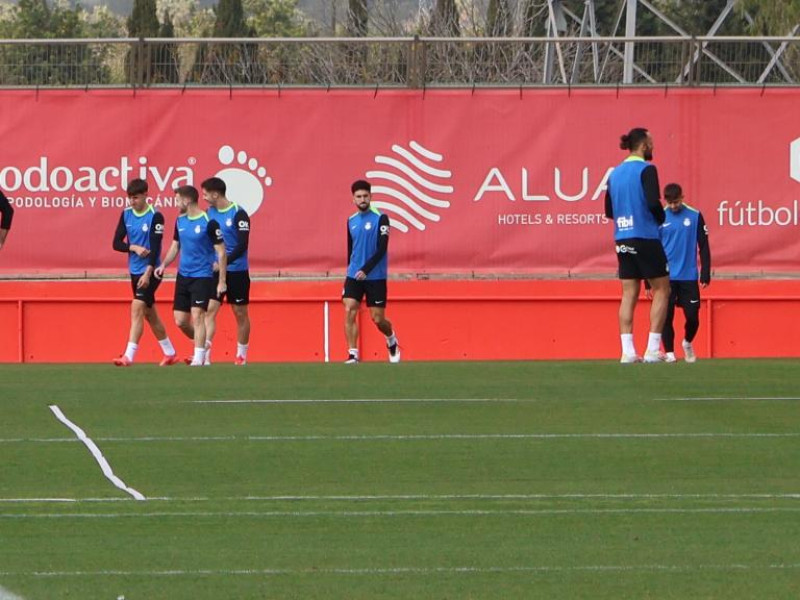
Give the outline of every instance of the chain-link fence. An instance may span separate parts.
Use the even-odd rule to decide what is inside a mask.
[[[0,40],[0,87],[94,87],[223,86],[328,87],[371,86],[405,88],[441,87],[571,85],[797,85],[800,81],[800,38],[705,37],[611,38],[357,38],[157,39]]]

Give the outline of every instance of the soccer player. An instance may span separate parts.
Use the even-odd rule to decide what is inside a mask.
[[[176,353],[155,307],[155,293],[161,282],[160,278],[152,277],[154,271],[159,264],[164,228],[164,217],[147,202],[148,183],[141,179],[132,179],[126,188],[130,206],[122,211],[113,239],[113,249],[127,254],[133,297],[131,304],[131,323],[127,345],[124,353],[112,362],[117,366],[126,367],[133,364],[146,319],[164,354],[159,366],[169,366],[177,361]]]
[[[227,298],[237,322],[237,346],[234,364],[240,366],[246,365],[250,331],[250,320],[248,310],[250,286],[248,251],[250,227],[250,219],[247,212],[226,198],[226,183],[216,176],[203,181],[201,185],[204,199],[210,206],[207,212],[210,218],[218,223],[222,232],[227,252]],[[216,316],[223,301],[223,297],[215,297],[210,300],[206,317],[206,362],[210,362],[211,347],[216,328]],[[219,277],[216,270],[215,278]]]
[[[622,351],[621,363],[639,362],[633,340],[633,319],[642,280],[647,280],[653,289],[653,298],[650,313],[650,329],[644,362],[661,362],[666,356],[660,351],[662,331],[666,316],[669,294],[668,262],[660,240],[659,225],[665,221],[665,213],[660,201],[660,189],[656,167],[651,163],[654,144],[648,129],[635,128],[621,137],[620,149],[629,150],[629,156],[610,174],[605,201],[605,215],[614,222],[614,237],[619,269],[618,274],[622,287],[622,297],[619,310],[619,326]]]
[[[682,308],[685,318],[685,330],[682,345],[686,362],[693,363],[697,359],[692,344],[699,327],[700,295],[700,287],[705,288],[710,284],[711,256],[708,235],[708,230],[701,212],[684,203],[683,191],[679,184],[671,183],[664,187],[664,197],[667,204],[666,219],[661,228],[661,239],[669,262],[670,292],[667,313],[662,338],[666,355],[666,362],[675,362],[674,345],[675,334],[673,321],[676,304]],[[698,248],[701,267],[698,274]]]
[[[176,189],[176,202],[180,213],[175,225],[173,240],[162,265],[155,270],[157,277],[162,278],[166,267],[173,262],[180,252],[181,256],[176,281],[174,303],[173,307],[175,322],[184,334],[194,341],[194,352],[189,364],[193,366],[203,366],[205,358],[205,317],[209,301],[215,294],[220,296],[226,292],[226,253],[222,233],[217,222],[211,219],[198,205],[199,193],[193,186],[185,185]],[[219,270],[219,278],[215,291],[213,270],[215,252]]]
[[[387,300],[388,248],[390,226],[388,217],[371,206],[371,184],[364,180],[356,180],[351,187],[353,201],[359,210],[349,218],[347,223],[348,265],[343,294],[343,302],[345,310],[345,336],[350,350],[346,364],[357,364],[359,360],[359,351],[357,347],[358,331],[357,316],[361,300],[365,296],[374,323],[386,338],[389,360],[392,364],[400,362],[400,349],[391,322],[385,318],[385,309]]]
[[[11,227],[14,211],[13,207],[8,199],[1,189],[0,191],[0,249],[2,249],[8,234]]]

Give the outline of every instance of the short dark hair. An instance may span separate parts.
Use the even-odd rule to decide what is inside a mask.
[[[648,131],[646,128],[637,127],[632,129],[626,134],[622,135],[620,138],[620,149],[634,151],[647,139]]]
[[[199,198],[198,190],[194,186],[188,185],[178,187],[173,191],[179,195],[189,199],[192,203],[197,203]]]
[[[668,183],[664,188],[664,196],[667,201],[672,201],[676,200],[684,194],[680,185],[676,183]]]
[[[145,195],[148,191],[148,185],[146,181],[139,178],[135,178],[130,181],[127,186],[126,191],[128,196],[132,196],[145,193]]]
[[[354,194],[360,190],[364,190],[371,193],[371,184],[365,180],[359,179],[354,182],[351,186],[351,193]]]
[[[204,180],[201,184],[201,188],[206,191],[213,192],[217,192],[225,196],[226,190],[226,184],[221,178],[217,177],[211,177]]]

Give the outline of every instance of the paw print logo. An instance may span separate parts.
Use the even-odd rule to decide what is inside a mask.
[[[252,216],[260,207],[264,200],[266,188],[272,186],[272,178],[267,175],[267,169],[259,163],[256,158],[249,157],[245,151],[237,151],[229,145],[225,145],[219,148],[218,160],[224,167],[215,175],[225,181],[227,188],[227,196]]]

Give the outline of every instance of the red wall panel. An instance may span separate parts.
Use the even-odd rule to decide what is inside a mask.
[[[479,280],[471,281],[390,281],[387,315],[396,327],[405,360],[479,360],[614,359],[620,354],[617,321],[619,282],[611,280]],[[22,301],[22,353],[25,362],[108,362],[124,350],[129,328],[130,287],[128,281],[26,282],[0,281],[0,362],[18,362],[20,355],[19,305]],[[798,357],[800,280],[719,280],[703,293],[700,330],[694,346],[700,358]],[[255,281],[252,289],[250,361],[325,361],[325,306],[327,302],[329,359],[338,362],[346,358],[340,281]],[[231,362],[235,346],[235,324],[228,306],[222,307],[213,354],[214,362]],[[365,360],[386,361],[385,341],[371,322],[367,309],[362,307],[360,346]],[[173,282],[167,281],[159,290],[158,309],[181,356],[190,354],[192,345],[173,324],[171,305]],[[636,313],[635,336],[638,349],[643,349],[647,335],[649,302],[642,299]],[[161,351],[146,327],[137,362],[158,362]],[[683,320],[679,310],[675,321],[678,342],[681,338]]]

